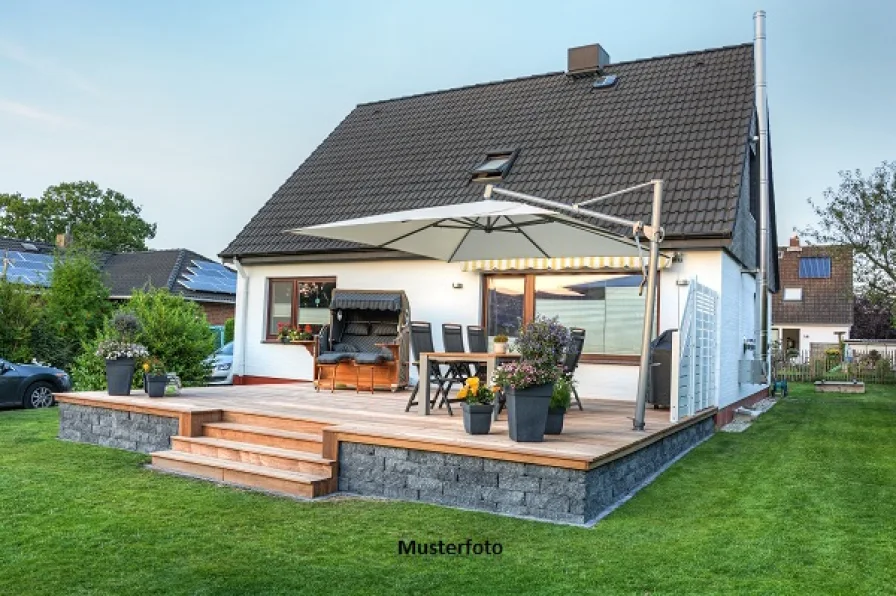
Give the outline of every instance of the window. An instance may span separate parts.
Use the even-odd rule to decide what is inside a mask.
[[[640,354],[645,297],[638,294],[642,277],[638,274],[530,274],[515,276],[493,275],[486,277],[485,324],[489,337],[502,332],[512,337],[518,335],[520,323],[529,321],[537,314],[558,318],[566,326],[586,329],[584,353],[631,356]]]
[[[784,288],[783,301],[802,301],[802,288]]]
[[[471,179],[475,181],[492,181],[499,180],[507,175],[516,157],[518,152],[513,150],[507,151],[500,151],[487,154],[485,160],[475,167],[471,173]]]
[[[333,290],[337,284],[335,278],[297,278],[283,279],[269,279],[267,323],[267,338],[275,338],[281,326],[300,326],[311,325],[315,333],[323,325],[329,322],[329,306]]]
[[[801,257],[799,260],[799,278],[831,278],[831,257]]]

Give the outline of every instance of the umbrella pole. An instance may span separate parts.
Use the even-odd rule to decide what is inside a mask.
[[[650,368],[650,344],[653,338],[656,297],[656,289],[659,243],[662,239],[662,233],[660,225],[663,185],[663,180],[653,180],[654,190],[650,231],[650,244],[647,281],[647,295],[645,301],[645,310],[642,334],[642,342],[636,402],[635,416],[633,420],[633,430],[645,430],[645,416]]]

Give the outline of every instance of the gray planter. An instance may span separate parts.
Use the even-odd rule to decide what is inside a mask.
[[[508,426],[511,439],[518,442],[543,442],[549,407],[554,385],[550,383],[521,389],[507,388],[506,392],[508,415]]]
[[[109,396],[129,396],[135,368],[135,363],[133,358],[120,358],[112,360],[106,360],[106,372],[108,391]]]
[[[154,398],[164,397],[165,391],[167,385],[168,379],[167,375],[145,375],[146,382],[146,386],[149,397]]]
[[[488,434],[490,431],[493,409],[493,405],[470,404],[464,403],[462,405],[464,428],[468,434]]]
[[[561,407],[559,408],[549,408],[546,421],[545,434],[557,435],[562,433],[564,419],[566,408]]]

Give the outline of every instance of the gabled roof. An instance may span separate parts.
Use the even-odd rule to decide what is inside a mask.
[[[193,261],[214,263],[214,261],[192,251],[184,249],[173,249],[126,253],[98,253],[95,260],[102,271],[112,298],[129,298],[135,290],[147,288],[166,288],[189,299],[201,302],[212,302],[230,304],[235,304],[235,293],[222,293],[191,290],[179,282],[186,274],[190,274]],[[0,237],[0,258],[6,251],[13,252],[52,255],[58,248],[52,244],[4,237]]]
[[[221,257],[310,253],[369,248],[357,244],[291,235],[287,229],[392,211],[480,200],[483,186],[470,180],[470,171],[492,151],[515,149],[519,152],[504,182],[509,188],[569,203],[661,177],[666,181],[664,215],[667,238],[726,238],[732,233],[750,123],[754,109],[753,44],[743,45],[614,64],[605,68],[602,73],[619,75],[615,86],[593,90],[594,75],[573,77],[561,72],[447,90],[357,106],[266,203],[222,253]],[[650,192],[604,201],[601,210],[637,220],[649,216]]]
[[[796,325],[836,325],[851,326],[854,318],[853,277],[853,255],[850,248],[843,246],[801,246],[797,251],[790,247],[779,247],[777,257],[780,270],[780,283],[782,290],[773,296],[772,309],[772,324],[777,326]],[[799,274],[800,259],[804,257],[829,257],[831,261],[830,277],[812,278],[801,278]],[[801,301],[784,301],[787,288],[800,288],[802,293]]]
[[[204,302],[217,302],[231,304],[235,303],[235,294],[226,294],[191,290],[178,282],[188,270],[193,261],[213,262],[198,253],[184,249],[173,249],[128,253],[117,253],[107,259],[103,268],[107,276],[107,283],[110,288],[110,295],[114,298],[130,297],[135,290],[147,288],[166,288],[172,292],[180,294],[189,299]]]

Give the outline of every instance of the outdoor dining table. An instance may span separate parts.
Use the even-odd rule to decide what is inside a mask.
[[[486,364],[487,379],[492,380],[498,360],[516,360],[520,358],[520,354],[510,353],[493,353],[443,352],[424,352],[419,355],[420,360],[419,365],[419,371],[429,371],[429,366],[432,361],[438,364],[458,363],[457,362]],[[419,409],[419,414],[425,416],[430,414],[431,389],[427,373],[423,372],[421,376],[425,375],[426,379],[418,381],[424,383],[423,407]],[[496,404],[494,417],[497,418],[497,406]]]

